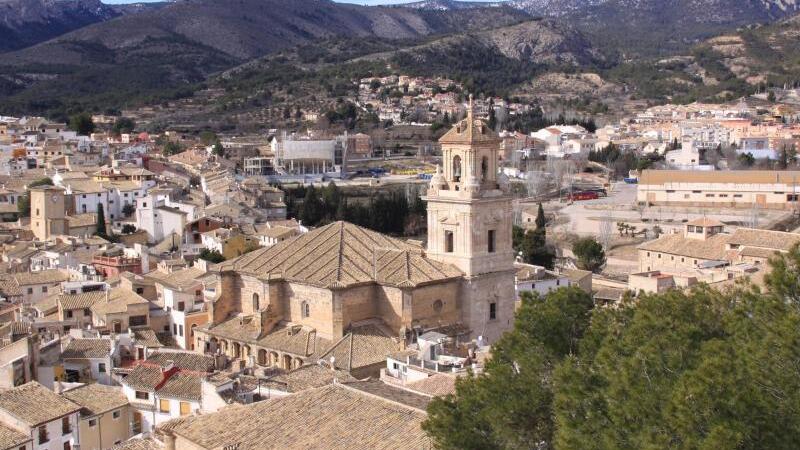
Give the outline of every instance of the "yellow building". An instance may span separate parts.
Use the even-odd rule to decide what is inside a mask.
[[[130,424],[131,420],[131,408],[128,400],[123,393],[121,387],[108,386],[95,383],[86,385],[63,392],[62,396],[80,406],[79,433],[81,450],[104,450],[127,440],[132,436]]]

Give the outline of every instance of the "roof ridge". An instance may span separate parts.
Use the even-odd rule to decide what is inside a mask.
[[[342,266],[343,261],[344,245],[344,222],[342,221],[340,222],[339,237],[339,243],[338,262],[336,278],[337,282],[341,280]]]

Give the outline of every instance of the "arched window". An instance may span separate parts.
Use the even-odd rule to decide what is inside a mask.
[[[252,300],[253,310],[254,312],[259,310],[260,309],[259,300],[259,295],[256,293],[255,292],[252,296]]]
[[[306,318],[310,317],[310,307],[309,303],[305,301],[301,303],[301,314],[302,318]]]
[[[460,156],[456,155],[453,159],[452,172],[453,170],[453,179],[455,182],[459,182],[461,177],[461,160]]]
[[[489,167],[488,166],[488,159],[485,155],[482,159],[481,166],[481,180],[484,181],[487,179]]]

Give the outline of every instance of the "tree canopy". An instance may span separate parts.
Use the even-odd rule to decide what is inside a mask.
[[[592,238],[589,237],[580,239],[573,244],[572,250],[577,260],[578,267],[585,270],[594,271],[592,272],[599,270],[605,263],[606,259],[605,252],[602,245]]]
[[[95,131],[95,125],[90,114],[86,113],[80,113],[70,117],[68,125],[70,129],[76,132],[80,135],[88,135]]]
[[[617,308],[593,308],[587,295],[574,288],[564,288],[542,297],[525,293],[512,330],[497,342],[482,374],[458,379],[455,395],[436,399],[430,404],[428,418],[423,426],[439,449],[665,449],[791,449],[800,447],[800,273],[800,250],[796,247],[787,255],[777,257],[762,289],[741,283],[724,292],[703,286],[690,290],[626,297]]]

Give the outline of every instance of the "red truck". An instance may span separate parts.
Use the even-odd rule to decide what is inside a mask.
[[[569,195],[568,200],[571,201],[594,200],[599,198],[599,193],[591,191],[585,192],[575,192]]]

